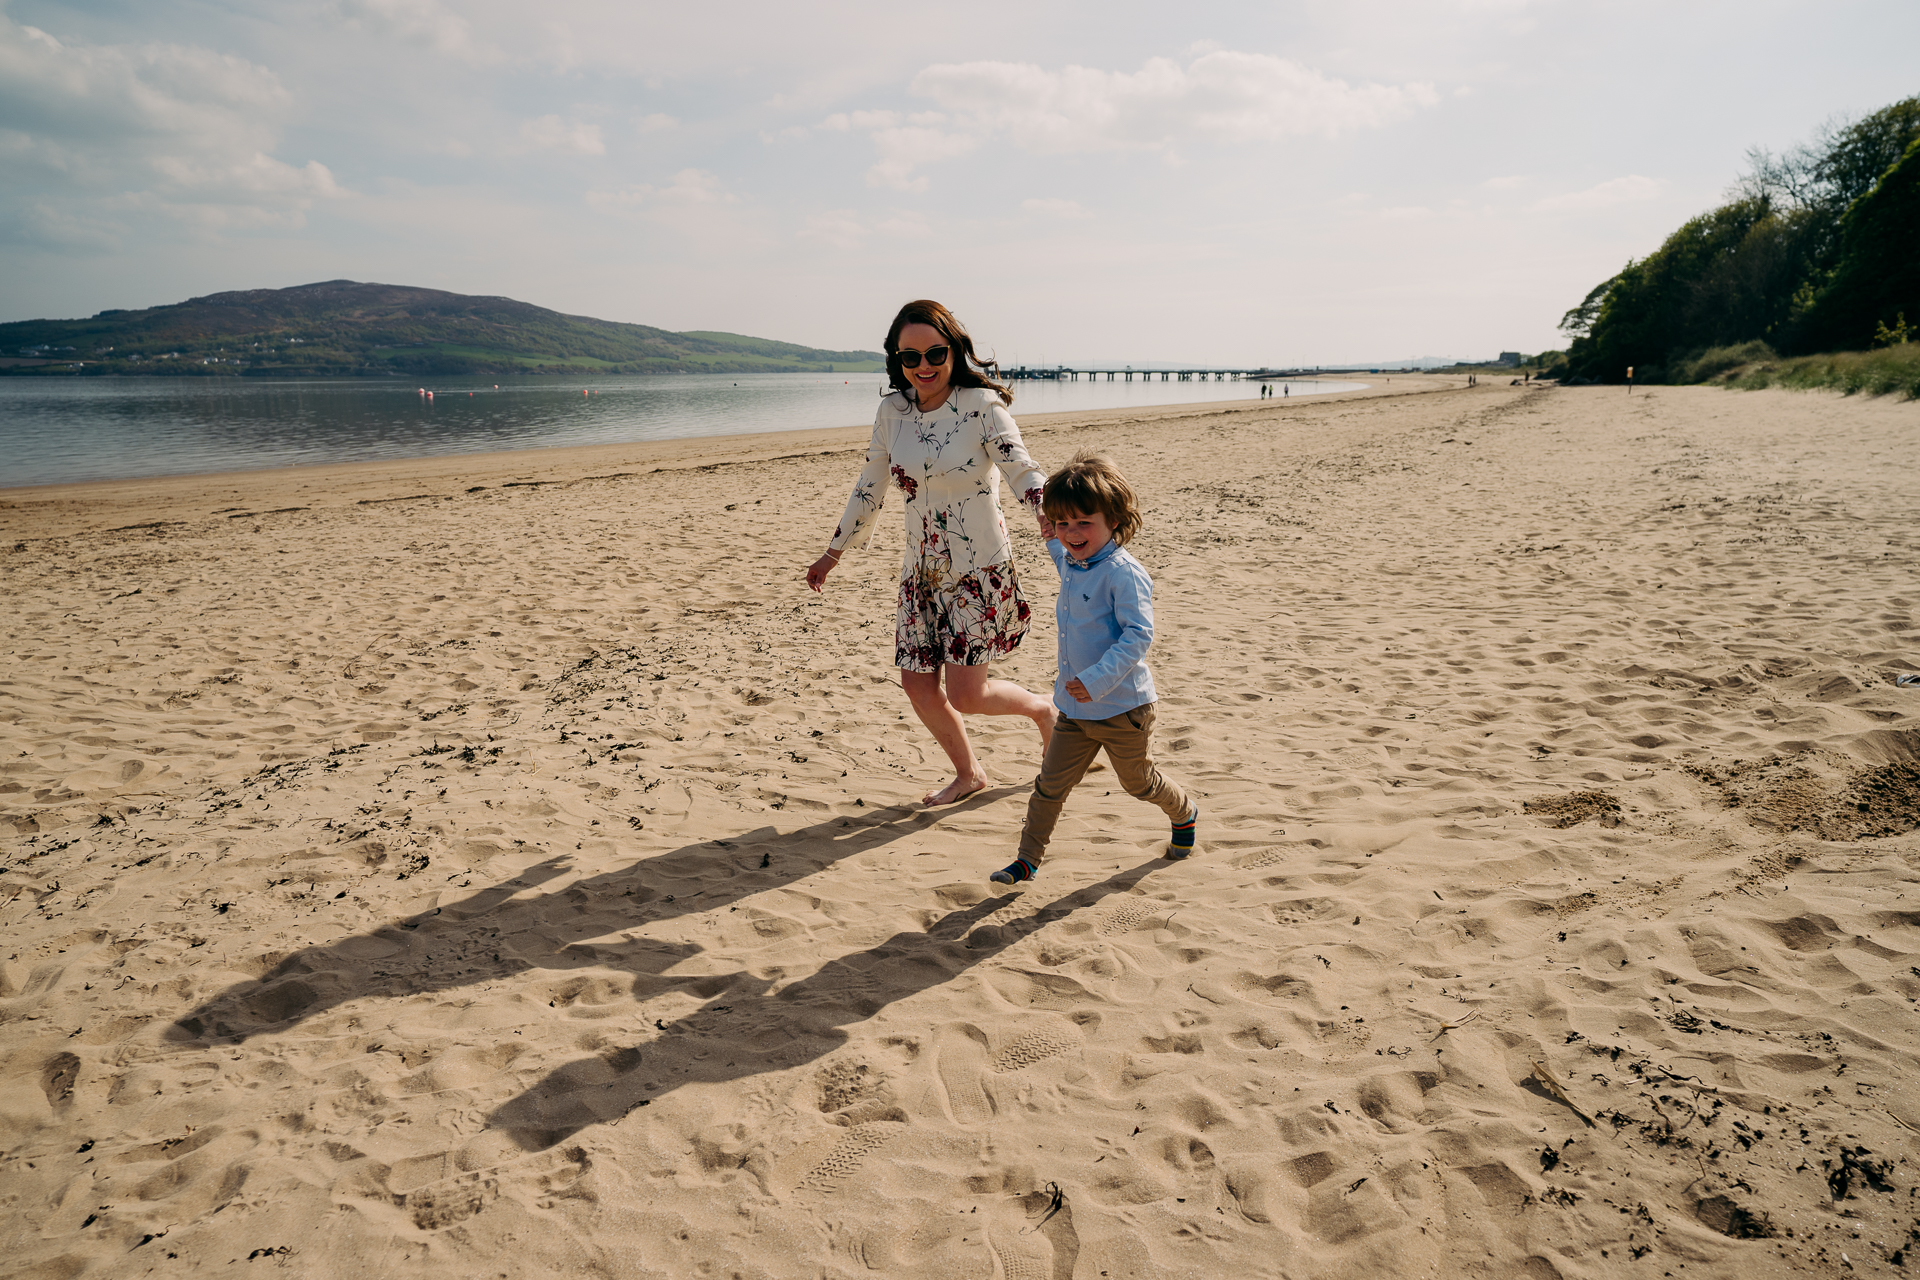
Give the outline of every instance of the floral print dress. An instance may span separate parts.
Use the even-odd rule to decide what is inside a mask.
[[[864,545],[883,506],[889,482],[901,490],[906,500],[906,540],[896,617],[896,665],[905,670],[931,674],[943,664],[981,665],[1016,648],[1030,626],[1030,607],[1021,592],[998,499],[1001,474],[1024,505],[1038,512],[1045,478],[1026,451],[1015,421],[996,393],[982,388],[953,388],[942,405],[924,414],[901,393],[886,395],[879,407],[865,465],[828,547],[835,550]]]

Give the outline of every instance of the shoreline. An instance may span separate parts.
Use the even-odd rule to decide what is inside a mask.
[[[463,459],[489,459],[521,454],[537,454],[551,450],[638,449],[654,446],[670,446],[687,441],[712,441],[718,446],[762,436],[788,436],[815,432],[870,428],[870,422],[799,429],[668,437],[660,439],[586,444],[538,446],[528,448],[433,454],[370,460],[366,462],[341,461],[194,472],[171,475],[119,477],[0,486],[0,498],[13,494],[151,482],[217,480],[234,477],[364,466],[409,466],[437,461],[452,462]],[[1257,397],[1248,401],[1226,400],[1187,401],[1103,409],[1067,410],[1028,415],[1038,420],[1113,412],[1145,413],[1212,406],[1229,407],[1260,403]],[[1350,390],[1301,398],[1319,400],[1359,394]],[[1371,385],[1360,378],[1332,379],[1343,382],[1362,382],[1361,394]],[[1394,375],[1412,378],[1419,375]]]
[[[637,468],[672,471],[722,463],[864,449],[871,424],[783,431],[687,437],[616,444],[573,445],[124,479],[106,479],[0,488],[0,537],[20,537],[19,522],[46,519],[56,508],[72,518],[87,507],[116,513],[99,517],[102,525],[143,515],[177,514],[177,507],[213,501],[266,506],[298,497],[338,505],[393,498],[395,489],[416,486],[570,483],[591,472]],[[1269,410],[1277,403],[1256,398],[1016,415],[1023,431],[1064,429],[1084,425],[1183,420],[1198,415]],[[1368,383],[1356,390],[1300,398],[1298,409],[1378,397],[1464,389],[1465,379],[1398,375],[1400,384]]]

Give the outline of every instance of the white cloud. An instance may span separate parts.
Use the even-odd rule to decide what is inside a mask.
[[[867,239],[868,231],[854,210],[836,209],[810,215],[798,233],[799,238],[819,241],[839,249],[848,250],[858,248]]]
[[[0,108],[13,130],[29,137],[44,156],[70,156],[63,168],[84,173],[86,153],[139,152],[157,143],[166,149],[253,151],[271,146],[275,122],[285,114],[291,98],[269,70],[207,50],[174,45],[98,46],[64,44],[41,30],[14,23],[0,15]]]
[[[650,201],[656,190],[649,186],[641,185],[612,190],[589,190],[583,198],[589,207],[608,215],[629,215],[638,211]]]
[[[925,241],[936,236],[934,228],[923,218],[916,215],[894,216],[882,219],[876,223],[874,229],[882,234],[899,238],[908,238]]]
[[[901,123],[901,113],[885,110],[835,113],[822,121],[819,127],[831,131],[845,132],[854,129],[866,130],[892,128]]]
[[[338,19],[351,28],[424,45],[458,60],[477,64],[494,63],[503,60],[499,49],[477,42],[469,22],[438,0],[334,0],[332,8]]]
[[[867,131],[881,158],[867,171],[867,185],[914,192],[927,190],[928,180],[913,173],[919,166],[968,154],[977,148],[978,140],[942,129],[949,119],[945,112],[922,112],[906,114],[890,110],[864,110],[836,113],[821,120],[815,129],[828,132]],[[784,131],[785,136],[804,136],[807,130],[791,129]]]
[[[605,155],[606,148],[600,127],[593,124],[564,120],[556,114],[549,114],[524,122],[519,134],[524,141],[537,148],[583,155]]]
[[[679,171],[675,176],[673,184],[660,193],[663,200],[690,204],[733,203],[738,199],[723,190],[720,178],[711,172],[690,168]]]
[[[56,208],[43,203],[34,203],[22,209],[0,229],[0,237],[60,251],[80,253],[110,252],[120,247],[124,227]]]
[[[1598,209],[1655,198],[1663,187],[1660,181],[1640,175],[1629,175],[1601,183],[1581,191],[1546,198],[1527,206],[1529,212],[1578,211]]]
[[[264,203],[304,207],[314,199],[339,196],[343,193],[327,167],[313,160],[300,169],[257,152],[248,158],[233,157],[210,160],[180,156],[155,157],[154,168],[166,177],[173,190],[193,193],[202,202],[241,205]]]
[[[975,138],[924,127],[896,127],[876,130],[870,137],[882,158],[867,171],[868,185],[908,191],[925,191],[929,181],[923,176],[915,176],[913,170],[919,166],[959,157],[975,150],[979,144]]]
[[[739,198],[724,190],[721,178],[711,172],[690,168],[679,171],[670,185],[664,188],[645,184],[635,185],[612,191],[590,191],[585,195],[586,204],[600,212],[616,215],[629,215],[648,207],[661,210],[694,206],[737,204]]]
[[[662,113],[651,113],[639,119],[636,123],[637,130],[643,134],[666,131],[676,128],[681,123],[676,117]]]
[[[833,209],[810,215],[797,234],[799,239],[819,241],[841,250],[851,250],[864,246],[874,235],[924,242],[935,238],[938,233],[924,218],[913,214],[888,216],[869,222],[852,209]]]
[[[1513,175],[1509,176],[1499,176],[1487,179],[1482,185],[1490,189],[1503,190],[1518,188],[1524,185],[1530,180],[1524,176]]]
[[[1063,219],[1084,219],[1092,215],[1076,201],[1070,199],[1056,198],[1030,198],[1022,201],[1022,208],[1032,212]]]
[[[0,115],[10,126],[0,133],[0,153],[7,155],[15,194],[37,189],[37,203],[19,219],[44,230],[88,226],[87,217],[59,207],[67,200],[85,201],[88,208],[148,209],[201,226],[299,226],[314,201],[346,195],[326,165],[314,160],[297,166],[274,157],[281,125],[292,109],[291,96],[272,72],[239,58],[196,47],[171,44],[95,45],[65,42],[0,15]]]
[[[1378,127],[1439,101],[1431,85],[1353,85],[1289,60],[1266,55],[1219,51],[1201,54],[1183,66],[1171,59],[1152,58],[1137,72],[1109,72],[1072,65],[1053,72],[1027,63],[978,62],[929,66],[914,79],[912,90],[964,119],[970,127],[1002,132],[1028,150],[1047,152],[1162,149],[1187,140],[1242,144],[1306,135],[1333,136],[1352,129]]]
[[[1351,84],[1286,59],[1202,47],[1185,65],[1167,58],[1150,59],[1138,72],[1107,71],[1071,65],[1054,71],[1032,64],[983,61],[928,66],[915,77],[910,90],[942,108],[935,112],[860,111],[830,115],[818,127],[827,131],[868,131],[881,157],[868,173],[868,184],[910,191],[926,190],[927,180],[917,169],[976,151],[984,138],[999,136],[1028,151],[1053,154],[1137,150],[1158,151],[1172,160],[1181,144],[1246,145],[1304,135],[1334,136],[1348,130],[1378,127],[1439,101],[1430,84]]]

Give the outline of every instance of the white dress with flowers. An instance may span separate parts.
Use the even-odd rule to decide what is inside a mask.
[[[896,665],[905,670],[934,673],[942,664],[981,665],[1016,648],[1029,628],[1030,609],[1021,592],[998,499],[1001,475],[1026,507],[1038,512],[1045,478],[1026,451],[1015,421],[996,393],[982,388],[954,388],[940,407],[922,414],[903,393],[888,394],[880,403],[865,465],[828,547],[837,550],[864,545],[883,506],[889,482],[901,489],[906,501],[906,538],[896,620]]]

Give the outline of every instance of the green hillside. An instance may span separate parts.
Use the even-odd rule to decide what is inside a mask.
[[[338,280],[290,288],[227,292],[144,310],[109,310],[83,320],[37,320],[0,324],[0,373],[51,375],[121,373],[235,376],[546,374],[705,372],[870,372],[883,368],[879,351],[834,351],[721,332],[681,332],[568,315],[507,298],[462,295],[438,290]]]

